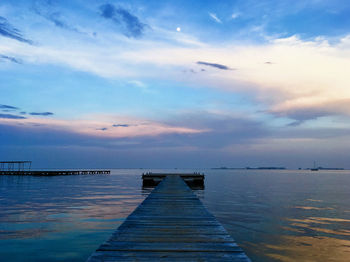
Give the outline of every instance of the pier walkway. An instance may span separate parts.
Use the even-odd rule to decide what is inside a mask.
[[[186,183],[190,188],[195,189],[204,189],[204,174],[196,173],[171,173],[167,174],[161,173],[155,173],[150,172],[142,174],[143,186],[144,188],[157,186],[166,176],[171,175],[173,176],[176,175],[180,176]]]
[[[90,257],[87,261],[91,262],[108,261],[227,261],[246,262],[250,260],[214,216],[208,212],[199,199],[186,184],[180,175],[167,175],[162,181],[138,207],[128,217],[112,236],[109,240],[102,244]]]

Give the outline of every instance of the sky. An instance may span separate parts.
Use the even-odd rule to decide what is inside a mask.
[[[33,167],[44,168],[94,167],[123,168],[186,168],[283,166],[289,168],[305,168],[313,166],[315,160],[318,166],[350,168],[350,3],[346,0],[210,0],[149,1],[133,0],[124,1],[78,0],[0,0],[0,160],[32,160]]]

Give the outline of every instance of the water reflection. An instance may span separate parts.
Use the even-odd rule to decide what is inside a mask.
[[[4,176],[0,177],[0,192],[6,192],[6,196],[0,198],[1,211],[0,216],[0,251],[3,259],[11,261],[23,261],[23,257],[28,261],[83,261],[114,231],[146,196],[139,191],[140,178],[138,174],[129,170],[120,170],[111,175],[93,175],[58,177],[34,177]]]
[[[320,207],[304,206],[295,206],[295,208],[297,208],[307,210],[331,210],[335,208],[327,207],[323,207],[325,208]]]
[[[321,261],[349,261],[350,247],[349,235],[350,231],[349,201],[350,195],[350,173],[343,172],[335,173],[322,172],[317,176],[311,176],[307,173],[285,170],[276,172],[254,171],[235,171],[215,172],[207,173],[207,182],[202,201],[216,215],[218,219],[254,261],[308,261],[312,262]]]
[[[287,219],[292,222],[289,225],[298,228],[299,232],[302,232],[302,230],[306,231],[310,231],[311,230],[329,234],[332,234],[342,236],[349,236],[350,234],[350,230],[347,229],[350,228],[350,220],[344,219],[325,218],[319,217],[308,217],[310,218],[302,219]]]
[[[302,261],[330,261],[345,262],[349,261],[349,255],[350,241],[331,237],[320,236],[316,237],[304,236],[285,236],[281,236],[281,242],[277,245],[264,245],[271,250],[266,255],[270,257],[279,261],[287,262]]]
[[[322,171],[315,175],[293,171],[276,171],[202,170],[206,175],[205,190],[195,190],[196,194],[254,261],[264,262],[269,261],[348,261],[350,250],[349,238],[350,234],[350,175],[347,171],[331,172]],[[111,175],[96,176],[92,175],[61,177],[14,177],[4,176],[0,177],[0,253],[4,261],[51,261],[84,261],[124,220],[153,189],[149,188],[141,188],[142,182],[140,175],[145,170],[114,170]]]

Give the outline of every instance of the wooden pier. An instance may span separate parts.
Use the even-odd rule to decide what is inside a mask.
[[[246,262],[250,260],[242,250],[213,215],[209,213],[198,198],[186,184],[179,174],[166,175],[161,182],[139,206],[128,217],[112,236],[109,240],[104,243],[88,258],[87,262],[114,261],[227,261]]]
[[[29,176],[47,176],[70,175],[77,175],[98,174],[110,174],[110,170],[31,170],[32,162],[33,161],[0,161],[0,175],[6,175]]]
[[[181,177],[191,189],[204,189],[204,181],[205,177],[204,174],[198,173],[172,173],[168,174],[160,173],[155,173],[150,172],[142,174],[143,183],[143,187],[154,187],[158,185],[167,175],[176,175]]]
[[[54,170],[47,171],[41,170],[43,171],[20,171],[16,170],[16,171],[7,170],[5,171],[0,171],[0,175],[11,175],[30,176],[49,176],[68,175],[79,175],[98,174],[110,174],[110,170],[78,170],[80,171],[75,170],[71,170],[53,171]]]

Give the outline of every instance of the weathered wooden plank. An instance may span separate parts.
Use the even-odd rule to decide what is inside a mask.
[[[111,251],[115,250],[132,251],[137,251],[135,250],[144,251],[165,251],[169,252],[174,251],[180,251],[184,252],[188,251],[203,252],[242,252],[242,250],[236,243],[232,242],[216,243],[218,242],[208,243],[186,242],[181,243],[165,242],[133,242],[135,241],[129,242],[115,241],[109,240],[98,248],[98,251],[102,251],[104,250]]]
[[[201,235],[227,235],[227,232],[224,230],[216,229],[212,227],[206,228],[196,227],[200,229],[195,230],[190,227],[182,228],[176,227],[168,228],[170,227],[165,228],[153,227],[146,227],[148,228],[138,229],[132,229],[134,228],[119,230],[112,235],[112,236],[117,235],[123,235],[127,234],[132,235],[130,234],[139,235],[168,235],[175,236],[179,235],[182,236],[186,236],[188,235],[194,237],[192,236]]]
[[[250,261],[243,251],[211,213],[207,210],[179,175],[170,175],[165,178],[152,192],[135,210],[109,239],[98,248],[96,252],[92,254],[88,260],[89,262],[106,261],[234,261],[245,262]]]
[[[107,262],[118,261],[167,261],[196,262],[200,261],[223,262],[229,261],[234,262],[247,262],[246,254],[242,253],[236,253],[214,252],[209,252],[205,253],[199,252],[146,252],[118,251],[106,251],[98,253],[96,252],[95,256],[91,257],[89,261],[92,262],[96,262],[103,261]]]
[[[172,220],[166,221],[158,220],[150,221],[152,220],[146,221],[138,221],[134,220],[136,221],[128,221],[127,224],[128,226],[137,225],[143,225],[147,226],[158,225],[171,225],[176,226],[174,225],[185,226],[214,226],[216,225],[216,221],[197,221],[199,222],[193,221],[180,221]]]
[[[163,234],[165,235],[157,234],[132,234],[126,235],[121,235],[115,236],[110,239],[112,241],[135,242],[150,242],[148,243],[155,242],[153,243],[161,242],[172,243],[170,242],[183,243],[204,243],[208,242],[213,243],[227,243],[231,242],[234,243],[233,239],[226,235],[196,235],[195,239],[192,235],[175,235]]]

